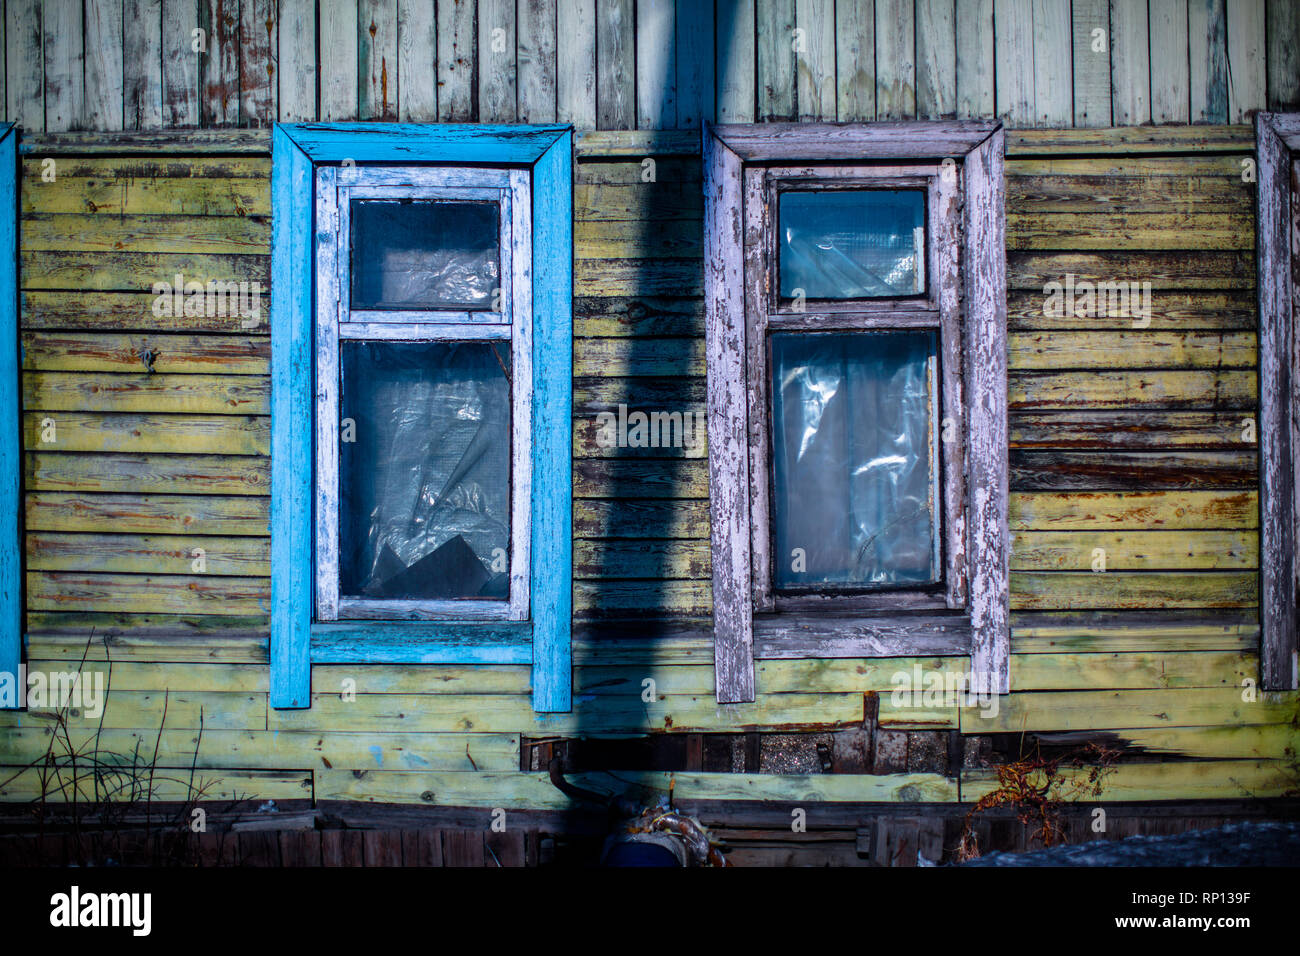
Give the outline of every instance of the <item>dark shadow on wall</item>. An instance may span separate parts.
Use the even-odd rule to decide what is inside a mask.
[[[621,809],[578,800],[566,815],[564,829],[587,863],[599,859],[600,835],[616,828],[621,812],[667,799],[667,771],[731,770],[731,738],[670,733],[674,698],[694,710],[713,699],[705,380],[703,364],[702,170],[698,147],[689,155],[649,154],[577,162],[574,187],[597,183],[617,188],[599,191],[602,220],[592,226],[611,242],[609,257],[582,270],[608,287],[596,290],[580,280],[575,285],[575,336],[591,336],[575,343],[574,418],[574,570],[575,624],[575,657],[572,725],[574,742],[541,747],[530,768],[545,771],[552,756],[567,770],[583,773],[569,781],[623,798]],[[725,75],[734,44],[755,44],[753,33],[718,38],[712,43],[679,44],[667,63],[660,114],[672,117],[679,56],[700,56],[694,67],[717,81]],[[714,25],[734,23],[737,0],[715,0]],[[629,725],[649,727],[649,736],[633,741],[600,740]],[[660,771],[649,790],[637,785],[635,771]],[[614,206],[612,195],[641,196],[643,205]],[[682,666],[681,639],[692,646],[691,666]],[[575,203],[576,232],[591,211]],[[618,5],[632,15],[635,3]],[[606,36],[598,25],[597,44]]]

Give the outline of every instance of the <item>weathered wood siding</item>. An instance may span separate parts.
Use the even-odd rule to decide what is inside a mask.
[[[570,122],[580,129],[692,128],[704,120],[746,122],[770,119],[849,120],[999,116],[1010,126],[1089,126],[1244,121],[1253,109],[1294,110],[1300,103],[1300,6],[1293,0],[837,0],[258,0],[83,0],[5,0],[6,67],[0,80],[7,117],[30,131],[145,129],[184,126],[264,126],[274,121],[380,119],[408,121]]]
[[[1246,436],[1256,410],[1253,188],[1241,175],[1254,143],[1247,127],[1175,131],[1024,132],[1009,136],[1007,174],[1012,500],[1012,689],[995,718],[952,706],[896,708],[889,698],[895,672],[943,667],[942,660],[758,660],[756,703],[717,706],[706,620],[710,605],[706,460],[679,449],[600,448],[594,416],[616,409],[704,412],[700,167],[688,136],[664,153],[651,134],[592,135],[583,140],[575,174],[575,602],[579,616],[573,714],[534,716],[527,667],[315,666],[310,710],[272,711],[267,699],[267,335],[236,316],[154,316],[152,283],[184,278],[268,281],[269,161],[265,155],[55,156],[57,179],[43,182],[40,149],[24,159],[21,203],[30,666],[75,667],[94,628],[90,668],[109,670],[101,749],[151,752],[166,714],[159,764],[187,769],[200,734],[198,768],[223,793],[495,806],[565,806],[541,773],[520,773],[520,737],[769,730],[860,726],[867,692],[879,692],[879,727],[975,733],[1102,731],[1180,763],[1123,765],[1108,780],[1104,800],[1278,795],[1295,784],[1285,748],[1296,746],[1297,693],[1242,698],[1242,680],[1258,678],[1258,509],[1254,443]],[[677,793],[686,797],[969,801],[989,788],[987,772],[969,770],[956,777],[911,772],[871,775],[678,774]],[[1044,316],[1045,286],[1068,275],[1152,282],[1152,319]],[[50,723],[37,713],[0,713],[0,765],[19,766],[45,752]],[[37,785],[29,773],[0,787],[0,799],[25,799]],[[604,617],[642,618],[605,634],[593,629]],[[1096,609],[1130,616],[1106,623],[1080,615]],[[72,732],[88,738],[99,722],[77,718]],[[1105,573],[1093,572],[1096,548],[1106,549]],[[644,702],[645,678],[654,679],[656,700]],[[355,679],[355,701],[339,695]]]

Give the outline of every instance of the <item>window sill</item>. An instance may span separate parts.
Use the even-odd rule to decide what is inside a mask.
[[[311,629],[310,659],[312,663],[433,664],[532,664],[532,622],[459,622],[355,621],[343,622],[313,623]]]
[[[755,659],[968,656],[972,648],[972,627],[968,614],[923,614],[851,612],[847,613],[755,614],[753,618]]]

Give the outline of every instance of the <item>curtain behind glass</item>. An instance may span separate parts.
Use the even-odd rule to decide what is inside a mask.
[[[481,342],[392,343],[352,341],[342,343],[342,420],[353,419],[355,441],[340,443],[340,583],[342,595],[413,599],[506,598],[510,539],[510,418],[509,347]]]
[[[857,333],[774,333],[770,336],[772,381],[774,584],[778,590],[830,587],[865,588],[914,585],[938,581],[937,479],[932,411],[935,335],[929,332],[865,332]]]

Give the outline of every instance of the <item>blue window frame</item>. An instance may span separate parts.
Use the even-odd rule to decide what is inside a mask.
[[[12,123],[0,126],[0,209],[6,210],[0,217],[0,344],[0,409],[7,410],[7,417],[0,426],[0,708],[17,708],[25,703],[25,689],[18,686],[22,639],[23,596],[22,565],[23,546],[21,520],[22,511],[21,476],[23,472],[19,384],[19,351],[17,277],[17,133]]]
[[[533,707],[539,712],[565,712],[571,708],[571,608],[572,136],[569,126],[521,126],[354,124],[277,124],[273,134],[272,342],[271,667],[271,706],[300,709],[310,705],[311,663],[532,663]],[[528,608],[525,619],[317,620],[315,616],[314,482],[313,417],[316,408],[315,355],[316,180],[318,167],[383,165],[494,166],[526,170],[531,177],[532,301],[532,358]]]

